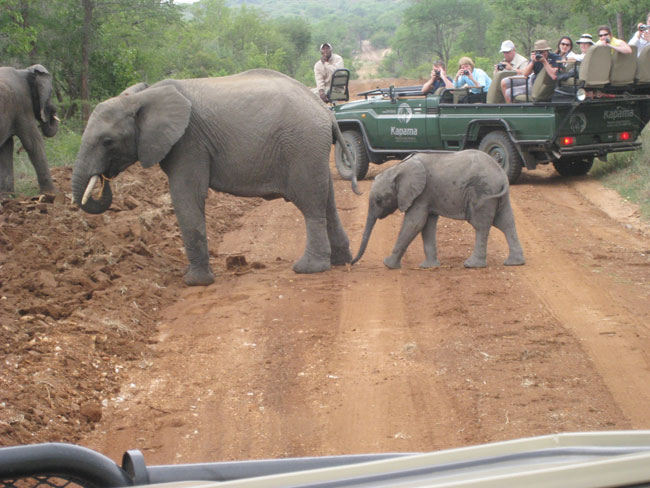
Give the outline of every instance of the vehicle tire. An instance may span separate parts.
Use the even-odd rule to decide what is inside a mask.
[[[593,158],[589,159],[563,160],[552,161],[557,172],[561,175],[566,177],[575,176],[581,176],[587,174],[593,165]]]
[[[495,131],[487,134],[481,141],[478,149],[485,152],[498,162],[507,175],[509,183],[514,184],[521,174],[523,163],[521,158],[515,146],[505,132],[501,131]]]
[[[359,181],[365,178],[369,168],[369,159],[366,151],[362,134],[356,130],[342,131],[343,139],[355,159],[356,165],[357,180]],[[338,140],[335,146],[335,161],[338,172],[342,179],[349,180],[352,178],[352,168],[350,164],[344,160],[343,154],[343,150]]]

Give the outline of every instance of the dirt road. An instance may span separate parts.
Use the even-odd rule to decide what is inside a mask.
[[[181,299],[164,309],[157,339],[144,366],[132,369],[120,392],[109,401],[100,424],[82,443],[118,459],[126,448],[141,448],[149,464],[390,451],[425,451],[562,431],[650,428],[650,239],[619,199],[590,178],[570,181],[561,179],[549,168],[526,173],[511,192],[520,236],[528,261],[525,267],[503,267],[507,245],[496,229],[491,235],[487,269],[467,270],[461,265],[473,247],[473,232],[466,222],[441,220],[438,243],[442,267],[434,270],[418,270],[423,254],[418,241],[407,252],[402,270],[390,271],[380,262],[390,251],[402,218],[396,214],[377,224],[364,258],[355,266],[315,275],[296,275],[289,269],[304,247],[303,221],[294,207],[281,201],[265,202],[246,215],[242,228],[227,234],[218,249],[219,257],[242,253],[255,266],[222,273],[214,286],[181,290]],[[356,251],[365,219],[366,198],[353,195],[347,182],[336,180],[337,205]],[[366,196],[371,180],[360,182]]]

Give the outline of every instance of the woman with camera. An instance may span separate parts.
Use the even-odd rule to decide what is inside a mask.
[[[647,47],[650,43],[650,11],[647,16],[645,24],[639,23],[637,27],[638,29],[628,43],[631,46],[637,46],[637,56],[640,55],[642,50]]]
[[[620,39],[616,38],[612,36],[611,28],[607,25],[603,25],[598,28],[598,34],[599,40],[595,45],[607,45],[613,49],[623,54],[629,54],[633,52],[628,43]]]
[[[475,68],[473,61],[468,57],[462,57],[459,61],[459,69],[454,79],[454,88],[460,88],[465,86],[472,87],[478,87],[471,90],[471,92],[475,94],[487,92],[491,83],[491,79],[483,69]]]

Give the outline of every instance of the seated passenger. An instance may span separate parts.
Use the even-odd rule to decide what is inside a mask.
[[[491,78],[482,70],[478,68],[475,68],[473,61],[468,57],[462,57],[459,61],[459,69],[454,79],[454,88],[461,88],[465,86],[472,87],[477,87],[470,90],[474,94],[488,93],[487,92],[491,83]]]
[[[526,93],[526,84],[528,81],[528,93],[532,93],[532,89],[536,76],[543,68],[553,80],[557,79],[557,71],[559,66],[557,62],[560,58],[555,54],[551,52],[551,48],[546,40],[539,40],[534,43],[534,50],[529,61],[522,74],[529,78],[517,77],[513,77],[505,78],[502,83],[502,88],[506,88],[503,93],[507,103],[511,103],[514,98],[518,95]]]
[[[447,75],[444,62],[441,60],[436,60],[433,65],[430,79],[423,84],[422,91],[423,94],[434,93],[440,88],[454,88],[451,78]]]
[[[609,45],[612,49],[624,54],[628,54],[632,53],[631,47],[624,41],[620,39],[616,38],[612,36],[611,28],[607,25],[603,25],[598,28],[598,32],[599,40],[595,45]]]
[[[642,50],[647,47],[650,43],[650,13],[648,13],[645,25],[640,22],[637,26],[637,30],[632,37],[628,43],[631,46],[637,46],[637,56],[640,56]]]
[[[579,53],[575,53],[571,52],[568,56],[568,60],[582,61],[587,51],[594,43],[591,35],[585,32],[576,43],[579,47],[581,52]]]
[[[528,62],[525,57],[517,53],[514,43],[510,40],[505,40],[501,45],[500,51],[503,55],[504,59],[499,64],[495,65],[495,73],[502,70],[515,71],[520,75]]]
[[[567,60],[571,54],[573,54],[572,50],[573,48],[573,42],[571,38],[567,36],[562,36],[558,42],[557,49],[555,53],[559,58],[559,60]]]

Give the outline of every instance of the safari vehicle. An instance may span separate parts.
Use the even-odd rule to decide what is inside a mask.
[[[562,176],[584,175],[591,169],[594,158],[606,159],[609,153],[634,150],[641,147],[638,137],[650,118],[650,50],[644,50],[637,61],[636,51],[625,56],[605,46],[591,46],[582,63],[562,70],[555,82],[542,69],[530,92],[516,98],[514,103],[506,104],[500,89],[501,80],[517,73],[498,70],[484,99],[476,103],[470,95],[469,88],[440,90],[434,94],[422,95],[420,86],[379,88],[358,94],[362,99],[336,105],[332,108],[344,137],[356,160],[357,179],[364,179],[370,163],[379,164],[392,159],[402,159],[412,152],[442,152],[477,149],[487,152],[504,168],[511,183],[517,180],[523,168],[533,169],[538,165],[551,163]],[[336,147],[336,167],[341,177],[351,178],[351,164],[343,158],[342,147]]]
[[[139,486],[163,486],[167,488],[287,487],[306,488],[341,486],[350,487],[506,487],[617,487],[650,486],[650,431],[622,431],[618,432],[596,432],[550,435],[428,453],[397,453],[244,461],[158,466],[147,466],[142,453],[136,450],[125,452],[121,466],[95,451],[69,444],[45,444],[0,448],[0,485],[4,488],[109,488]]]

